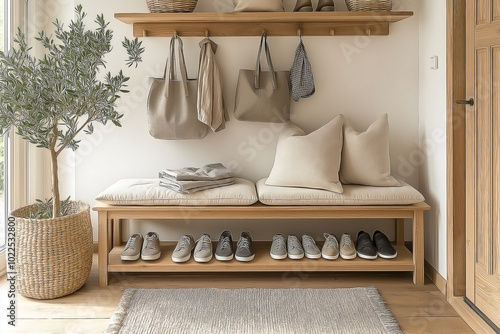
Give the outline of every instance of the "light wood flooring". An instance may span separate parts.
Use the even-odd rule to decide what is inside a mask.
[[[405,333],[419,333],[460,334],[473,332],[448,303],[440,291],[426,277],[426,285],[416,287],[412,282],[412,273],[377,274],[371,273],[316,274],[304,273],[286,274],[280,273],[250,274],[205,274],[201,275],[145,274],[111,274],[109,287],[99,287],[97,281],[97,259],[94,255],[94,264],[90,278],[84,287],[72,295],[54,300],[38,301],[19,296],[17,300],[17,326],[13,328],[6,325],[7,282],[4,275],[0,280],[0,307],[2,311],[0,315],[0,333],[82,333],[87,334],[100,333],[104,330],[120,299],[123,291],[126,287],[147,288],[199,288],[203,287],[218,288],[338,288],[368,286],[376,286]]]

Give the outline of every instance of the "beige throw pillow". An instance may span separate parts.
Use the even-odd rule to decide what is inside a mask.
[[[234,12],[284,12],[283,4],[283,0],[233,0],[235,7]]]
[[[385,114],[377,120],[364,132],[356,132],[346,120],[344,127],[344,144],[342,152],[342,157],[340,173],[340,178],[343,184],[356,184],[360,185],[389,187],[402,185],[391,175],[391,167],[389,149],[389,134],[388,115]]]
[[[343,116],[339,115],[327,124],[323,126],[319,129],[305,136],[302,131],[295,131],[286,130],[279,138],[274,164],[269,177],[265,183],[266,185],[310,188],[326,190],[338,193],[342,193],[343,189],[339,179],[339,173],[342,144],[342,134]]]

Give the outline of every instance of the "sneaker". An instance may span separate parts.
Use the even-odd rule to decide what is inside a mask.
[[[226,230],[220,235],[219,241],[216,249],[215,256],[217,260],[222,261],[228,261],[232,260],[234,256],[233,253],[233,243],[232,236],[231,232]]]
[[[377,249],[373,243],[369,234],[362,230],[358,233],[356,245],[357,255],[362,258],[365,259],[373,260],[377,258]]]
[[[133,234],[128,240],[126,245],[120,256],[122,261],[134,261],[138,259],[139,259],[143,242],[143,236],[140,234]]]
[[[277,234],[273,236],[273,241],[272,243],[270,252],[271,258],[278,260],[285,259],[287,258],[287,254],[285,237],[281,234]]]
[[[376,230],[373,235],[373,241],[377,250],[377,254],[382,258],[387,259],[393,259],[397,257],[397,252],[393,247],[387,236],[385,234],[378,230]]]
[[[339,244],[337,239],[334,235],[326,233],[324,233],[324,236],[326,240],[322,248],[322,252],[321,254],[324,259],[332,260],[336,260],[339,256]]]
[[[321,258],[321,253],[315,242],[315,241],[311,236],[307,235],[303,235],[302,238],[302,244],[305,254],[306,257],[310,259],[317,259]]]
[[[235,255],[236,260],[246,262],[251,261],[254,259],[255,255],[252,244],[252,238],[250,232],[244,230],[241,234],[237,244],[237,249]]]
[[[287,246],[288,257],[291,259],[302,259],[304,256],[304,251],[300,242],[298,238],[294,235],[289,235],[288,238]]]
[[[157,233],[153,232],[148,232],[145,237],[144,240],[141,255],[141,259],[144,260],[156,260],[160,258],[161,254],[159,237]]]
[[[171,257],[173,262],[180,263],[186,262],[190,259],[191,255],[191,251],[193,250],[195,246],[195,242],[194,238],[190,235],[182,235],[179,239],[177,244],[173,252]]]
[[[340,246],[340,255],[343,259],[348,260],[355,259],[356,257],[356,251],[350,235],[344,233],[342,236]]]
[[[196,246],[194,250],[194,260],[197,262],[203,262],[201,263],[209,262],[212,258],[213,257],[212,250],[212,245],[210,237],[208,234],[203,234],[197,242]]]

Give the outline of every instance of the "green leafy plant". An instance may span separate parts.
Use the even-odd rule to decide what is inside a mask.
[[[28,218],[33,219],[48,219],[53,217],[53,199],[51,198],[44,201],[37,199],[35,205],[36,209],[29,213]],[[62,217],[71,214],[71,207],[70,196],[66,199],[61,201],[60,210],[60,216]]]
[[[55,40],[43,31],[39,33],[36,39],[46,50],[45,56],[39,59],[30,55],[30,50],[25,37],[19,29],[15,41],[16,47],[7,53],[0,52],[0,126],[2,134],[14,127],[17,134],[36,146],[50,150],[52,169],[53,218],[59,217],[61,204],[59,191],[58,158],[63,151],[68,148],[76,150],[80,144],[76,137],[81,131],[91,135],[94,130],[94,123],[106,124],[110,122],[117,126],[121,126],[120,119],[124,116],[116,111],[116,102],[122,95],[129,92],[124,89],[129,78],[125,76],[121,70],[116,75],[100,73],[105,66],[105,56],[112,51],[113,33],[102,15],[98,15],[95,21],[97,25],[96,30],[87,30],[84,21],[86,14],[80,4],[75,8],[76,18],[65,28],[58,19],[54,22]],[[129,67],[142,61],[143,48],[137,39],[131,41],[127,39],[122,43],[130,57],[125,61]]]

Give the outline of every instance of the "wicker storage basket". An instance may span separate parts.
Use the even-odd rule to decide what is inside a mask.
[[[21,208],[12,212],[11,215],[16,218],[16,253],[15,262],[17,274],[16,278],[17,290],[22,296],[38,299],[51,299],[64,296],[75,292],[85,284],[91,270],[93,249],[92,230],[89,205],[81,202],[72,201],[71,215],[53,219],[28,219],[28,213],[36,209],[36,205],[32,205]]]
[[[149,9],[151,13],[170,13],[189,12],[193,12],[197,4],[197,0],[146,0]]]
[[[349,11],[388,11],[392,10],[392,0],[346,0],[346,4]]]

